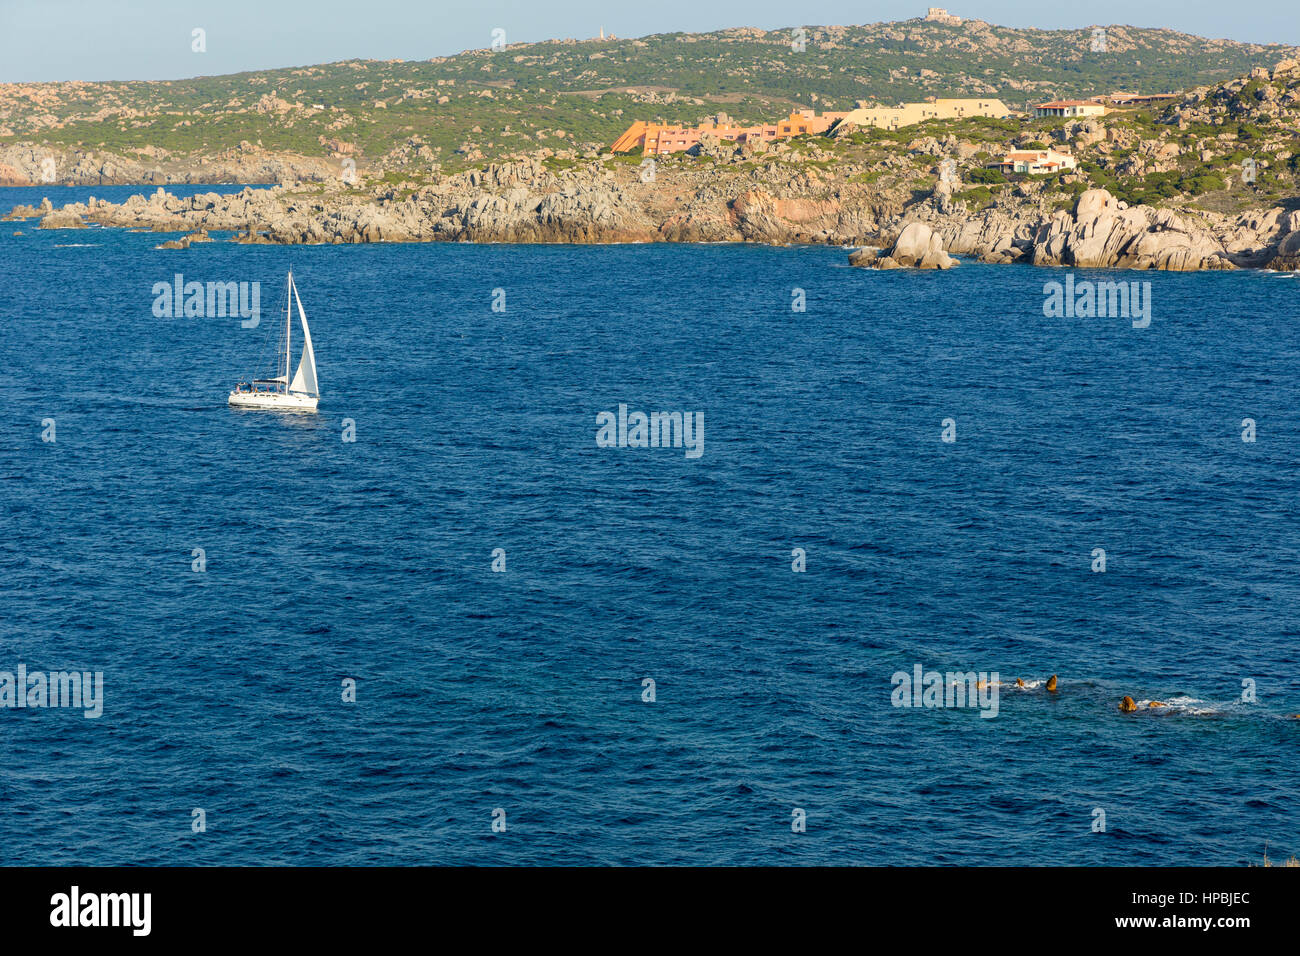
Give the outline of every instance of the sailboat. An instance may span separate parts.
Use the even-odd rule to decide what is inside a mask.
[[[317,372],[309,325],[290,270],[288,274],[285,333],[283,337],[283,350],[277,361],[276,372],[281,373],[270,379],[253,379],[252,384],[241,382],[229,395],[229,406],[294,411],[316,411],[319,398]],[[292,311],[295,304],[301,325],[303,342],[300,360],[292,379],[288,378],[292,357]]]

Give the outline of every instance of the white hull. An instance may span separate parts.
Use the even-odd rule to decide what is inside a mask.
[[[292,411],[317,411],[318,397],[278,392],[244,392],[236,391],[229,394],[229,405],[235,407]]]

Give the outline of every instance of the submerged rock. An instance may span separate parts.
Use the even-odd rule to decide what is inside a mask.
[[[211,242],[211,238],[203,229],[199,231],[183,236],[175,240],[169,240],[155,247],[155,249],[161,250],[188,249],[192,243]]]

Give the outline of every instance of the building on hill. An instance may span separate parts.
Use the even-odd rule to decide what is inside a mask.
[[[977,116],[1003,118],[1011,116],[1011,110],[999,99],[972,98],[968,99],[940,98],[918,103],[905,103],[895,107],[858,107],[843,116],[842,123],[874,128],[895,129],[933,119],[959,119]]]
[[[1034,105],[1034,114],[1035,118],[1052,117],[1073,117],[1104,116],[1106,112],[1105,104],[1091,100],[1055,100]]]
[[[997,169],[1005,173],[1020,173],[1035,174],[1052,173],[1075,168],[1077,164],[1073,155],[1049,148],[1045,150],[1036,150],[1014,151],[1006,154],[1003,159],[987,164],[986,168]]]
[[[1116,107],[1122,107],[1146,105],[1163,105],[1175,100],[1181,99],[1182,93],[1149,94],[1145,95],[1120,92],[1114,92],[1094,99],[1099,102]]]
[[[818,115],[812,109],[795,110],[788,116],[772,124],[745,126],[734,124],[725,113],[720,113],[708,123],[687,127],[635,121],[611,146],[612,152],[626,152],[641,148],[646,155],[659,155],[688,150],[699,144],[704,135],[740,143],[768,142],[800,135],[823,133],[848,113],[829,112]]]
[[[943,8],[936,8],[932,7],[928,9],[924,20],[930,22],[936,22],[956,26],[960,26],[963,22],[962,18],[949,14],[947,10]]]
[[[977,116],[1004,118],[1011,115],[1011,111],[1000,99],[933,99],[919,103],[907,103],[894,107],[876,107],[860,106],[848,112],[825,112],[819,115],[811,109],[797,110],[773,124],[737,126],[723,112],[708,123],[692,127],[663,125],[641,121],[634,122],[611,146],[612,152],[625,152],[640,148],[648,155],[685,151],[698,144],[704,134],[740,143],[778,140],[800,135],[824,133],[838,124],[850,124],[867,127],[895,129],[932,119],[958,119]]]

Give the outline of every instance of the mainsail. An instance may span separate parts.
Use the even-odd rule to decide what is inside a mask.
[[[315,398],[319,395],[315,360],[310,332],[304,311],[294,283],[290,277],[291,289],[302,327],[304,343],[299,365],[289,386],[289,392],[307,393]]]

